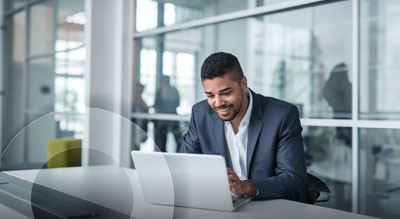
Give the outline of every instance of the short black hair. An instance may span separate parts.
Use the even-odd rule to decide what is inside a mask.
[[[243,77],[243,72],[237,57],[229,53],[222,52],[218,52],[212,54],[206,58],[201,68],[201,77],[202,81],[206,79],[211,79],[224,76],[226,74],[230,74],[230,79],[236,81],[240,82]]]

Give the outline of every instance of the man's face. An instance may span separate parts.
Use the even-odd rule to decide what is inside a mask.
[[[202,81],[202,83],[207,99],[208,103],[217,113],[220,119],[224,121],[230,121],[236,118],[237,115],[241,115],[243,117],[245,112],[247,108],[247,104],[243,104],[247,101],[246,93],[247,87],[247,81],[244,76],[240,82],[231,80],[228,73],[223,76],[212,79],[206,79]]]

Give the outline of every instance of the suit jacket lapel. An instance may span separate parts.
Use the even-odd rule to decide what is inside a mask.
[[[227,145],[224,128],[224,122],[221,120],[220,119],[216,113],[213,113],[212,115],[213,125],[215,128],[215,140],[217,147],[218,152],[225,158],[226,165],[231,168],[232,168],[231,161],[229,153],[227,153]]]
[[[249,171],[252,158],[256,145],[258,139],[263,125],[262,121],[259,119],[262,117],[262,113],[261,104],[257,94],[250,90],[251,93],[253,98],[253,107],[251,115],[250,122],[248,130],[248,134],[247,153],[247,171],[249,178],[250,176],[250,172]]]

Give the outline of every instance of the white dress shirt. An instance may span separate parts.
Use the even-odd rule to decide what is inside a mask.
[[[247,89],[246,93],[249,98],[249,102],[247,110],[245,114],[240,123],[238,132],[235,134],[232,126],[230,122],[228,121],[225,122],[225,135],[229,150],[232,163],[233,170],[241,180],[248,180],[247,165],[247,153],[248,133],[248,129],[250,121],[253,104],[253,99],[250,91]]]

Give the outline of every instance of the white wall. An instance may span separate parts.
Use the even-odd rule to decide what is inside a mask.
[[[128,0],[86,0],[86,7],[87,23],[85,29],[85,43],[87,50],[87,62],[85,79],[86,85],[86,106],[93,108],[102,109],[89,112],[85,128],[84,147],[98,150],[110,156],[116,161],[127,166],[130,164],[130,131],[128,126],[131,112],[132,78],[132,55],[133,41],[132,36],[133,18],[132,1]],[[84,156],[83,164],[98,163],[98,161],[93,161],[90,156]]]

